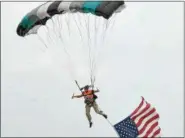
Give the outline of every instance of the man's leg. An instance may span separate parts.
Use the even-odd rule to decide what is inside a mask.
[[[101,115],[105,118],[107,119],[107,115],[103,113],[104,112],[100,110],[97,103],[95,101],[93,104],[93,107],[96,113]]]
[[[89,122],[90,128],[92,125],[92,119],[90,113],[91,106],[90,106],[86,104],[85,109],[86,107],[86,116]]]

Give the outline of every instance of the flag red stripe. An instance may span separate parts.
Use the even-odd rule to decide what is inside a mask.
[[[155,131],[152,137],[156,137],[159,133],[160,134],[161,129],[159,127],[159,129]]]
[[[144,102],[144,98],[142,96],[142,100],[138,107],[132,112],[134,113],[131,113],[131,117],[132,116],[136,113],[137,113],[139,109],[143,106]]]
[[[139,132],[139,135],[143,133],[148,125],[153,121],[159,118],[159,115],[158,114],[156,115],[147,121],[143,127]]]
[[[131,120],[132,118],[135,122],[135,119],[146,111],[150,108],[150,104],[147,104],[145,108],[143,109],[142,110],[138,115],[131,117]]]
[[[156,111],[156,109],[154,107],[151,111],[144,115],[140,118],[136,125],[138,126],[136,127],[139,127],[144,119],[146,118]]]
[[[158,126],[158,122],[157,122],[155,123],[154,123],[146,133],[147,134],[143,137],[148,137],[148,135],[152,133],[153,129]]]

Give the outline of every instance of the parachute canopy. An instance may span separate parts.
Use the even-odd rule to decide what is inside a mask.
[[[112,15],[114,13],[121,12],[124,7],[124,1],[70,1],[72,2],[66,1],[51,1],[43,4],[34,9],[25,16],[19,24],[17,28],[17,33],[18,35],[23,37],[30,34],[36,34],[38,29],[43,25],[45,25],[47,21],[55,15],[59,14],[72,13],[80,12],[81,13],[90,13],[96,16],[100,16],[106,19],[109,19]]]

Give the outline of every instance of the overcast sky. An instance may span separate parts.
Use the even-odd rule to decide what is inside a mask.
[[[68,136],[75,137],[86,136],[93,137],[97,136],[106,137],[110,136],[115,137],[117,134],[108,122],[100,116],[95,114],[91,109],[94,125],[90,130],[85,114],[83,99],[70,100],[73,93],[80,93],[73,79],[77,79],[82,86],[88,83],[88,75],[87,71],[88,67],[87,56],[88,52],[87,45],[82,45],[80,39],[78,29],[71,18],[68,31],[67,24],[62,31],[63,38],[66,36],[65,46],[68,48],[71,55],[72,62],[69,62],[69,58],[64,51],[64,44],[58,42],[56,38],[54,39],[57,44],[48,43],[48,38],[45,37],[44,28],[39,29],[40,35],[44,40],[49,48],[46,48],[36,35],[21,38],[16,33],[16,29],[18,24],[26,13],[41,3],[37,2],[4,2],[1,6],[2,37],[1,48],[1,96],[2,110],[1,135],[4,137],[32,137],[36,136],[51,137],[57,136],[63,137]],[[125,10],[114,17],[115,21],[112,28],[107,31],[107,37],[104,42],[104,46],[99,35],[98,46],[102,50],[97,62],[96,79],[96,85],[100,90],[98,101],[97,101],[103,111],[108,114],[109,119],[112,124],[119,122],[130,114],[139,104],[142,96],[156,108],[160,116],[159,124],[161,128],[162,136],[166,137],[173,136],[183,137],[183,50],[183,3],[177,2],[127,2]],[[77,18],[76,17],[78,23],[86,17]],[[85,35],[82,40],[87,41]],[[104,25],[99,25],[100,30]],[[62,24],[66,21],[61,20]],[[86,35],[85,31],[81,34]],[[91,26],[95,26],[92,22]]]

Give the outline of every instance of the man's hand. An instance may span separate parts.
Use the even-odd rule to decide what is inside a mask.
[[[74,92],[71,98],[73,99],[74,97]]]
[[[75,98],[79,98],[83,97],[82,93],[81,95],[76,95],[76,97],[73,93],[72,99]]]
[[[94,92],[99,92],[100,91],[97,87],[95,91],[94,89]]]

